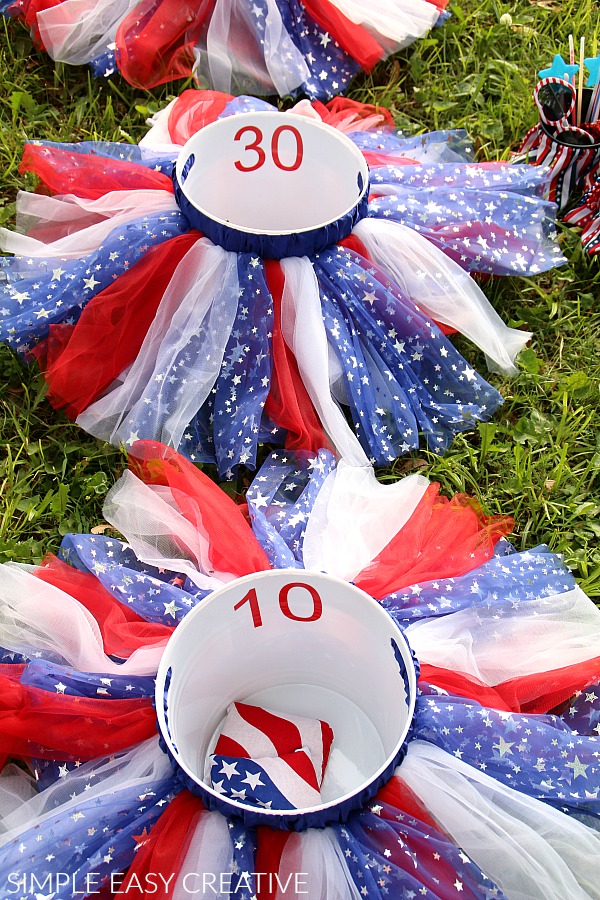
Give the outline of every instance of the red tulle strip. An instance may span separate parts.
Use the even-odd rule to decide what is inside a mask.
[[[173,143],[183,145],[193,135],[209,124],[217,120],[229,102],[233,99],[233,95],[209,90],[201,91],[189,89],[180,94],[169,115],[168,124],[169,135]]]
[[[520,704],[512,705],[495,688],[485,684],[473,676],[463,673],[449,670],[421,662],[420,671],[420,681],[431,684],[451,694],[473,700],[486,707],[506,711],[521,711]]]
[[[315,410],[301,378],[294,355],[285,343],[281,328],[281,301],[284,283],[284,275],[279,263],[268,259],[265,264],[266,279],[273,299],[274,317],[272,345],[273,361],[270,390],[265,405],[265,411],[274,423],[287,430],[286,448],[290,450],[308,450],[316,453],[320,449],[333,449],[322,428]]]
[[[363,26],[354,23],[327,0],[300,0],[302,4],[312,19],[333,37],[338,44],[351,56],[356,60],[363,69],[370,71],[385,54],[384,48],[369,33]]]
[[[392,166],[396,167],[403,166],[410,166],[419,165],[418,161],[407,157],[395,157],[384,152],[379,153],[375,151],[361,150],[370,168],[384,166]],[[370,195],[370,199],[379,196],[377,192],[376,186],[374,186]]]
[[[181,259],[201,236],[199,232],[190,232],[150,248],[140,261],[89,301],[75,325],[64,324],[50,325],[49,336],[32,351],[39,363],[49,387],[47,398],[56,410],[64,407],[68,416],[74,419],[103,393],[110,385],[136,358],[170,280]]]
[[[519,708],[521,712],[530,714],[537,713],[545,713],[558,707],[577,693],[596,681],[600,678],[600,656],[573,665],[541,673],[537,673],[509,680],[496,685],[494,689],[514,708]]]
[[[100,628],[106,654],[125,660],[137,649],[168,640],[174,629],[166,625],[154,622],[148,622],[131,609],[119,602],[101,583],[93,574],[79,571],[61,561],[53,555],[48,555],[34,574],[41,580],[53,585],[78,601],[93,615]]]
[[[312,106],[326,124],[337,127],[342,123],[347,123],[350,114],[359,131],[361,121],[374,116],[380,116],[380,121],[376,127],[388,126],[393,127],[394,123],[391,112],[387,109],[378,105],[368,104],[342,97],[337,97],[325,104],[319,101],[313,101]]]
[[[127,190],[144,190],[151,189],[173,191],[172,181],[168,176],[141,165],[123,160],[117,160],[95,155],[78,153],[64,148],[35,145],[28,143],[25,147],[19,171],[23,173],[29,171],[37,175],[46,189],[54,194],[69,194],[88,199],[97,199],[112,191]]]
[[[278,883],[276,877],[279,871],[280,864],[284,849],[292,833],[273,829],[260,825],[257,829],[257,850],[255,858],[255,871],[262,874],[257,885],[256,900],[277,900],[278,894]]]
[[[15,664],[4,663],[0,665],[0,676],[5,675],[18,681],[26,668],[26,664],[21,663]]]
[[[430,485],[410,519],[379,554],[355,579],[356,585],[378,599],[410,585],[425,581],[459,576],[480,566],[493,555],[495,545],[501,537],[511,532],[514,523],[510,517],[484,515],[478,502],[464,494],[457,494],[451,500],[439,495],[440,484],[435,483]]]
[[[553,670],[522,676],[491,686],[485,684],[473,676],[465,673],[452,671],[427,664],[421,664],[420,680],[434,685],[452,694],[474,700],[484,706],[500,710],[529,714],[544,714],[562,705],[577,693],[600,678],[600,656],[573,665]]]
[[[143,88],[153,87],[176,78],[190,77],[194,63],[193,47],[198,43],[209,14],[214,9],[214,0],[197,0],[192,4],[175,0],[141,0],[121,22],[116,34],[116,58],[121,73],[132,85]]]
[[[115,896],[120,897],[146,897],[151,896],[156,900],[169,900],[173,895],[174,887],[201,815],[205,809],[200,799],[194,796],[188,790],[184,790],[168,804],[160,817],[147,834],[145,828],[142,833],[133,837],[136,845],[134,860],[122,880],[120,887]],[[201,893],[197,880],[190,877],[188,886],[190,893]]]
[[[150,738],[156,733],[156,715],[150,699],[113,700],[85,698],[51,693],[31,686],[19,684],[19,674],[9,675],[0,672],[0,744],[3,753],[13,756],[63,760],[87,760],[111,755]]]
[[[40,34],[37,18],[39,12],[59,5],[65,0],[26,0],[20,7],[15,4],[15,11],[20,8],[22,17],[30,30],[34,45],[39,49],[45,49]]]
[[[208,538],[210,563],[216,571],[230,573],[238,577],[257,572],[272,569],[266,555],[237,505],[214,483],[190,462],[172,449],[155,441],[137,441],[130,450],[129,467],[144,483],[169,487],[181,513],[193,525]]]

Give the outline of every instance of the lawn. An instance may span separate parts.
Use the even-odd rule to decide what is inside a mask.
[[[489,379],[505,396],[505,404],[491,422],[458,438],[442,459],[423,451],[403,458],[379,474],[382,480],[394,479],[416,468],[441,482],[446,492],[465,491],[477,495],[487,511],[515,515],[514,544],[520,549],[544,542],[563,555],[587,593],[600,597],[599,511],[600,435],[599,396],[600,348],[600,256],[594,262],[584,256],[577,234],[560,227],[560,240],[569,265],[537,278],[492,279],[482,286],[507,323],[535,332],[529,348],[521,354],[519,376],[510,380],[492,374]],[[600,23],[595,0],[555,0],[511,5],[485,0],[451,6],[452,19],[428,37],[355,81],[350,95],[355,99],[389,106],[399,127],[412,134],[436,128],[467,128],[482,159],[506,159],[537,117],[531,95],[538,69],[547,67],[556,52],[567,53],[568,32],[586,36],[588,57],[600,51]],[[0,350],[1,457],[0,462],[0,561],[38,562],[46,551],[56,551],[63,534],[100,525],[103,496],[124,464],[124,452],[94,440],[52,410],[44,398],[44,385],[34,367],[27,368],[4,346]],[[15,190],[35,184],[17,171],[23,140],[40,138],[68,141],[99,139],[136,142],[145,131],[145,118],[187,85],[180,82],[146,94],[119,80],[95,82],[86,69],[55,65],[33,49],[27,32],[17,22],[0,23],[0,64],[4,89],[0,96],[0,148],[3,176],[0,225],[13,226]],[[484,373],[484,360],[466,341],[456,339],[461,353]],[[235,488],[241,490],[252,475],[242,473]]]

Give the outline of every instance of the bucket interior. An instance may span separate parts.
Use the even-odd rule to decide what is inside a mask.
[[[223,118],[201,130],[186,143],[177,162],[177,176],[183,192],[194,207],[214,220],[239,230],[260,234],[290,234],[314,229],[335,221],[354,208],[368,187],[368,167],[362,154],[348,137],[331,127],[299,115],[270,112],[242,114]]]
[[[207,757],[212,753],[229,704],[239,700],[280,713],[322,719],[333,728],[334,740],[321,791],[323,805],[335,804],[365,788],[390,764],[406,737],[412,717],[416,694],[416,679],[412,658],[404,637],[387,613],[371,598],[353,586],[329,576],[289,569],[242,578],[216,592],[187,615],[166,647],[157,681],[157,707],[160,727],[180,767],[199,784],[207,785]],[[168,730],[164,710],[164,688],[169,671],[166,695]],[[246,804],[230,801],[235,807],[248,808]]]

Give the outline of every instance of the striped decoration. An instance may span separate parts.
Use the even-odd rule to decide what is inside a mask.
[[[319,720],[282,714],[248,704],[236,702],[230,705],[213,753],[209,758],[210,776],[213,789],[236,800],[265,808],[282,809],[295,809],[318,805],[321,801],[320,789],[334,736],[331,728],[327,723]]]
[[[551,171],[548,194],[548,199],[557,203],[561,212],[578,196],[591,189],[598,171],[600,160],[600,142],[590,146],[578,147],[568,146],[561,141],[560,132],[555,127],[556,123],[546,123],[541,121],[528,131],[513,161],[528,162],[535,165],[548,167]],[[544,85],[558,81],[556,78],[543,78],[536,87],[534,97]],[[581,126],[584,130],[590,126],[583,122]],[[563,121],[567,121],[568,112]]]

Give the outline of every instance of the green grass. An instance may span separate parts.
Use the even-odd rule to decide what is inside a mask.
[[[600,597],[600,498],[599,494],[600,452],[599,406],[600,262],[585,258],[576,234],[561,229],[561,244],[570,264],[538,278],[493,279],[483,289],[505,320],[535,332],[530,347],[521,355],[521,374],[512,380],[489,376],[507,399],[491,423],[458,438],[443,459],[421,451],[378,473],[382,479],[393,479],[417,467],[441,482],[446,492],[463,491],[476,494],[487,511],[515,516],[514,542],[520,549],[544,542],[563,555],[587,592]],[[468,0],[452,7],[453,18],[442,28],[355,81],[351,97],[389,106],[399,127],[413,133],[436,128],[466,127],[482,159],[506,158],[537,118],[531,96],[538,69],[548,65],[556,51],[566,54],[568,30],[586,35],[589,56],[600,50],[600,21],[594,0],[547,0],[506,4],[486,0]],[[0,441],[4,449],[0,461],[0,560],[38,561],[46,551],[57,550],[62,534],[69,530],[87,530],[101,522],[102,497],[123,464],[123,453],[90,438],[51,409],[45,400],[43,383],[33,368],[25,369],[6,348],[0,348]],[[55,66],[33,50],[26,30],[12,21],[0,27],[0,61],[4,90],[0,98],[0,152],[4,174],[0,224],[13,224],[15,190],[34,185],[17,171],[25,138],[138,140],[145,130],[144,118],[185,87],[181,82],[149,93],[137,91],[119,79],[106,83],[95,82],[85,69]],[[483,372],[483,359],[465,340],[456,340],[462,353]]]

